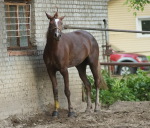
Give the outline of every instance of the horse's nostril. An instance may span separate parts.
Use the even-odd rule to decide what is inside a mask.
[[[55,32],[54,36],[57,37],[57,34]]]

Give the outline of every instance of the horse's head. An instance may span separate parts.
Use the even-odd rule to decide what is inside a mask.
[[[49,26],[49,30],[53,36],[55,40],[56,39],[58,42],[60,40],[62,28],[62,23],[63,25],[62,20],[64,19],[64,15],[63,17],[58,17],[58,11],[53,15],[55,16],[50,16],[50,15],[46,13],[47,18],[50,20]]]

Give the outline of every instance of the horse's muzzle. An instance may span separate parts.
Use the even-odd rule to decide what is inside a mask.
[[[55,32],[54,37],[57,41],[59,41],[61,37],[61,33],[56,33]]]

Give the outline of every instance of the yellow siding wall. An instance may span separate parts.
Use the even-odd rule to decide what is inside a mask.
[[[128,7],[125,5],[124,4],[125,0],[110,0],[108,4],[108,14],[109,28],[114,29],[123,29],[132,30],[136,30],[136,17],[143,16],[150,16],[150,5],[147,5],[145,8],[144,12],[137,12],[137,16],[133,16],[133,12],[132,11],[130,12],[128,11]],[[138,52],[146,55],[150,55],[150,37],[137,37],[137,35],[138,34],[134,33],[109,32],[109,42],[122,50],[126,51],[127,52]]]

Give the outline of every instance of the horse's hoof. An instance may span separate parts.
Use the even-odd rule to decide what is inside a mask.
[[[94,109],[94,112],[100,112],[100,110],[98,109]]]
[[[68,112],[68,117],[75,117],[76,116],[75,112]]]
[[[58,111],[53,111],[52,116],[53,117],[58,117],[59,114]]]

